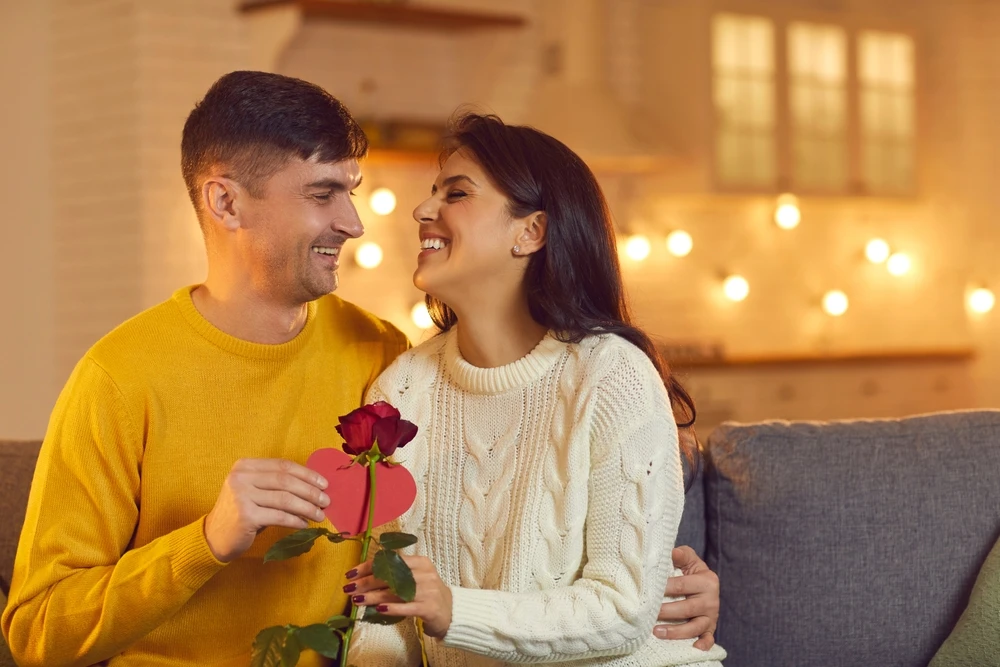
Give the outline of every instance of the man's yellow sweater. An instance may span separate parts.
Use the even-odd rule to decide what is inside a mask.
[[[227,565],[216,561],[207,545],[202,527],[232,466],[240,458],[275,457],[303,463],[316,448],[340,445],[336,419],[361,405],[369,384],[409,344],[396,328],[331,295],[310,304],[305,328],[290,342],[278,345],[255,344],[229,336],[211,325],[193,306],[190,287],[178,291],[173,298],[129,320],[96,344],[78,364],[55,406],[36,469],[2,628],[18,664],[29,666],[91,665],[106,660],[110,666],[248,665],[252,639],[263,627],[288,623],[303,625],[322,621],[346,607],[343,573],[357,562],[354,544],[319,543],[310,553],[288,561],[264,564],[261,559],[270,545],[290,531],[271,527],[260,534],[249,552]],[[317,654],[305,652],[300,665],[324,664]]]

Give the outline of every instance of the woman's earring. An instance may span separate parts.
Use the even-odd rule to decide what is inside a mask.
[[[520,249],[519,245],[514,245],[512,251],[515,256],[519,255],[520,251]]]

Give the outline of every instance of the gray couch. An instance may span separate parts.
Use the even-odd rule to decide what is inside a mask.
[[[721,616],[716,640],[729,651],[727,667],[925,667],[964,609],[977,573],[1000,532],[1000,411],[940,413],[899,420],[828,423],[775,422],[747,425],[726,424],[714,431],[706,444],[702,472],[689,491],[679,542],[702,547],[708,564],[718,573],[721,583]]]
[[[977,573],[1000,530],[1000,410],[929,415],[900,420],[811,423],[726,424],[712,432],[689,491],[679,541],[696,547],[721,578],[721,620],[716,638],[729,652],[726,667],[924,667],[962,612]],[[38,444],[0,443],[0,580],[8,581]]]

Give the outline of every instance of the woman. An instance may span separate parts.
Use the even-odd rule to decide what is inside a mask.
[[[492,665],[510,662],[570,662],[621,666],[716,665],[726,654],[717,646],[707,653],[692,647],[693,641],[664,641],[650,636],[671,570],[671,551],[683,505],[681,461],[672,406],[689,418],[695,413],[689,397],[663,366],[649,338],[629,321],[608,208],[595,178],[579,157],[553,138],[526,127],[507,126],[494,116],[468,115],[460,119],[430,198],[414,210],[422,248],[413,282],[423,291],[442,334],[401,356],[375,383],[368,400],[388,400],[421,427],[416,439],[396,455],[417,479],[418,495],[413,508],[387,529],[415,533],[421,540],[407,559],[417,582],[417,598],[403,604],[371,577],[368,563],[357,569],[346,588],[356,604],[374,606],[383,614],[421,618],[427,635],[442,639],[428,643],[429,662],[436,667]],[[362,627],[351,660],[366,667],[419,664],[420,654],[413,623]]]

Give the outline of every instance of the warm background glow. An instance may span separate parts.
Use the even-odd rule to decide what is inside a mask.
[[[395,194],[391,189],[382,187],[373,191],[369,199],[369,205],[371,209],[375,214],[383,216],[389,215],[395,210],[397,202]]]
[[[675,230],[669,234],[666,240],[668,251],[673,255],[677,257],[686,257],[693,250],[693,240],[691,236],[688,232],[681,230]]]
[[[867,259],[871,262],[876,264],[880,264],[886,261],[890,255],[890,247],[886,241],[882,239],[873,239],[867,243],[865,251]]]
[[[523,26],[442,32],[415,25],[321,20],[290,9],[244,14],[232,0],[76,2],[0,2],[0,39],[11,67],[0,69],[0,90],[12,91],[0,106],[0,309],[7,316],[0,330],[0,437],[39,438],[68,373],[91,345],[116,325],[206,276],[204,243],[180,176],[178,137],[187,114],[217,76],[239,68],[272,71],[313,81],[341,99],[366,126],[373,144],[355,200],[366,234],[345,244],[338,295],[390,321],[417,343],[435,333],[414,307],[424,297],[412,284],[419,244],[410,211],[427,196],[438,170],[435,148],[410,149],[467,103],[550,133],[581,154],[603,187],[614,220],[629,301],[637,320],[662,347],[698,402],[702,437],[723,420],[883,417],[956,408],[1000,407],[1000,316],[993,296],[1000,282],[1000,204],[996,184],[998,68],[994,35],[1000,28],[1000,4],[936,2],[908,2],[903,17],[898,0],[837,3],[837,11],[814,13],[803,3],[730,3],[564,0],[410,0],[408,8],[510,14],[523,18]],[[824,296],[835,287],[850,307],[835,318]],[[852,354],[870,360],[854,367],[836,361]],[[882,389],[873,396],[858,389],[873,382]]]
[[[775,213],[775,222],[781,229],[790,230],[798,226],[801,220],[801,213],[798,204],[798,199],[792,195],[787,194],[779,197]]]
[[[382,263],[383,257],[383,253],[382,249],[377,243],[371,242],[365,242],[358,247],[355,255],[355,259],[360,267],[367,269],[373,269],[377,267]]]
[[[649,240],[646,236],[640,235],[636,235],[628,238],[625,244],[625,252],[627,257],[634,261],[643,261],[650,255],[651,249],[651,245]]]
[[[743,277],[739,275],[731,275],[724,280],[723,289],[726,297],[732,301],[738,302],[746,299],[750,289],[748,281]]]
[[[842,315],[848,310],[849,302],[847,295],[843,292],[839,290],[831,290],[824,295],[823,300],[823,308],[830,316],[838,316]]]

